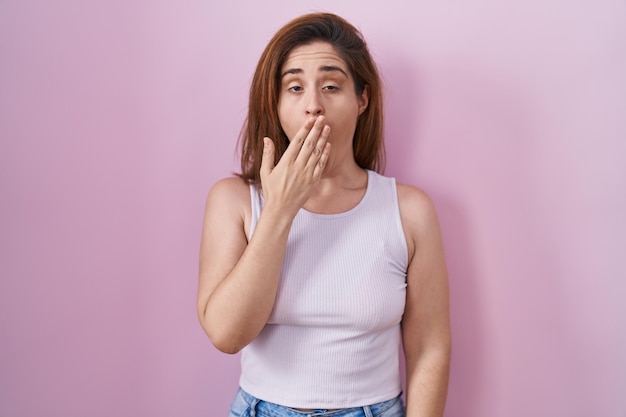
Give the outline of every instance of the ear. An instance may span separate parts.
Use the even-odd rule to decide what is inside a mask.
[[[369,102],[369,85],[365,85],[363,91],[361,95],[357,97],[358,101],[359,109],[359,113],[358,111],[359,116],[367,109]]]

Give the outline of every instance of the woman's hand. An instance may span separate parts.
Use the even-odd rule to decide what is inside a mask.
[[[274,167],[275,149],[273,141],[269,137],[264,138],[264,149],[260,172],[261,182],[265,200],[265,205],[275,205],[280,206],[282,210],[294,216],[310,197],[315,185],[319,182],[328,158],[331,144],[327,142],[330,132],[330,126],[326,125],[324,116],[318,117],[310,117],[294,137],[278,163]]]

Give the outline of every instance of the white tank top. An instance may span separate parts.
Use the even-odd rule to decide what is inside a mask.
[[[400,324],[405,305],[408,260],[407,247],[400,218],[395,180],[368,170],[367,190],[359,204],[347,212],[327,215],[313,213],[301,208],[295,218],[290,231],[275,306],[262,332],[242,350],[240,387],[257,398],[289,407],[308,408],[342,408],[368,405],[394,398],[401,392],[399,368]],[[254,231],[263,203],[255,187],[251,186],[252,208],[251,236]]]

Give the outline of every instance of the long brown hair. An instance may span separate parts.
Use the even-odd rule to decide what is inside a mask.
[[[360,96],[367,85],[369,90],[369,105],[358,119],[353,140],[353,150],[356,163],[362,168],[374,170],[380,173],[384,170],[385,156],[383,137],[383,113],[381,83],[379,73],[360,32],[346,20],[336,15],[328,13],[312,13],[297,18],[288,23],[277,32],[266,47],[258,63],[252,82],[250,90],[248,114],[240,135],[241,157],[241,172],[239,176],[248,182],[260,186],[260,171],[263,149],[263,137],[270,137],[275,143],[275,162],[277,163],[289,144],[288,139],[281,126],[278,115],[278,105],[280,82],[280,71],[291,50],[296,47],[318,41],[326,42],[332,45],[348,66],[355,85],[355,93]]]

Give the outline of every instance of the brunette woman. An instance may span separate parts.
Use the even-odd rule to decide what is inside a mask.
[[[287,24],[274,36],[260,58],[251,86],[248,115],[242,134],[241,174],[216,183],[208,194],[201,247],[198,307],[199,320],[215,347],[228,354],[242,351],[240,386],[231,408],[230,416],[404,416],[399,366],[400,343],[406,358],[406,416],[442,416],[447,392],[450,352],[450,335],[447,274],[438,221],[432,202],[423,191],[381,175],[384,163],[382,91],[378,72],[360,32],[343,19],[333,14],[317,13],[300,17]]]

